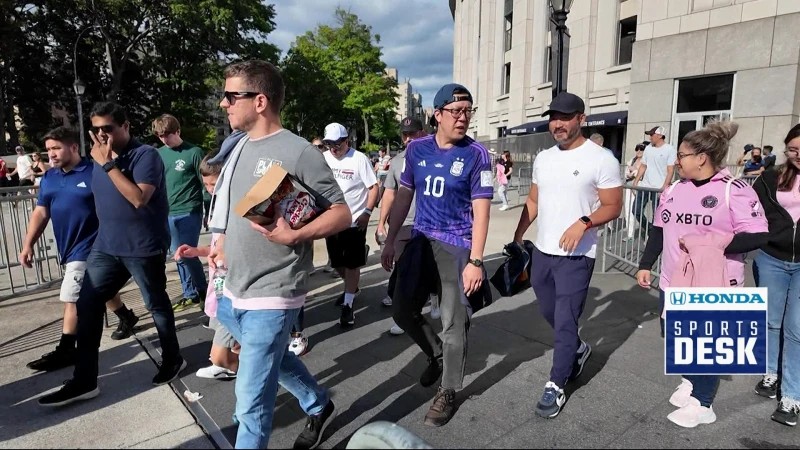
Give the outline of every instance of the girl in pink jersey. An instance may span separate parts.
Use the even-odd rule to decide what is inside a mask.
[[[725,250],[730,286],[744,286],[744,255],[762,246],[769,238],[767,221],[756,193],[746,182],[734,179],[724,165],[730,141],[739,127],[733,122],[711,122],[703,129],[689,133],[681,143],[675,163],[681,180],[673,184],[662,193],[655,215],[655,221],[639,266],[637,277],[639,285],[649,289],[651,280],[651,269],[659,255],[663,252],[659,287],[664,290],[670,286],[670,276],[674,273],[683,251],[683,237],[691,235],[725,234],[735,236]],[[681,427],[693,428],[700,424],[710,424],[716,420],[712,405],[719,378],[714,375],[686,376],[669,401],[680,408],[669,415],[668,419]],[[664,296],[661,290],[660,297],[663,311]],[[664,334],[664,323],[662,318],[662,338]]]
[[[779,383],[781,399],[771,419],[784,425],[796,426],[800,412],[800,234],[798,230],[800,226],[800,125],[796,125],[788,134],[785,140],[786,163],[774,171],[764,171],[754,184],[754,188],[764,206],[769,225],[770,235],[768,243],[762,247],[754,263],[754,274],[758,274],[756,279],[759,286],[768,288],[768,339],[767,373],[755,388],[756,394],[772,399],[777,397]]]

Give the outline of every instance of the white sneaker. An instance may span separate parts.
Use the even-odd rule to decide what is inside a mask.
[[[681,383],[675,390],[669,401],[674,407],[682,408],[688,404],[690,400],[693,389],[692,383],[688,379],[683,378]]]
[[[236,378],[237,374],[227,369],[211,364],[213,365],[200,369],[196,372],[196,376],[200,378],[211,379],[227,379]]]
[[[383,305],[388,307],[392,306],[393,303],[391,297],[388,296],[384,298],[382,302]]]
[[[432,319],[436,320],[440,319],[441,315],[438,296],[431,294],[429,297],[431,308],[430,315]]]
[[[716,422],[716,416],[712,407],[703,407],[697,399],[690,397],[687,405],[675,411],[667,416],[667,419],[679,426],[686,428],[694,428],[702,424],[710,424]]]
[[[301,333],[292,333],[292,339],[289,345],[289,350],[297,356],[299,357],[303,355],[307,352],[308,348],[308,339]]]
[[[404,334],[404,330],[395,324],[389,331],[390,335],[397,336]]]
[[[507,205],[502,205],[499,209],[499,211],[505,211],[509,209],[509,206]]]

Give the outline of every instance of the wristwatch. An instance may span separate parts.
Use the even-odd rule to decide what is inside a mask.
[[[587,230],[593,226],[593,224],[590,218],[586,216],[584,216],[579,219],[584,225],[585,225]]]
[[[102,164],[102,169],[107,173],[109,172],[116,167],[114,162],[113,160],[109,160],[108,162],[103,165]]]
[[[473,265],[477,267],[482,267],[483,265],[483,261],[479,259],[470,259],[468,262]]]

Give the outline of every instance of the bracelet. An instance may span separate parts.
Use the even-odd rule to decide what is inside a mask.
[[[365,209],[363,213],[371,216],[372,212],[373,211],[369,209]]]

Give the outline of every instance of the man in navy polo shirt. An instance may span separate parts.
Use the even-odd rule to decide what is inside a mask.
[[[152,315],[159,337],[163,357],[158,373],[153,380],[154,386],[170,383],[186,365],[181,355],[176,332],[174,315],[166,287],[165,261],[170,241],[168,226],[168,204],[164,176],[164,165],[156,149],[131,138],[126,113],[121,106],[111,103],[98,103],[91,113],[93,146],[91,153],[96,165],[93,170],[92,185],[99,224],[98,234],[87,261],[87,267],[78,302],[78,359],[72,380],[68,381],[61,390],[41,398],[39,404],[45,406],[60,406],[97,396],[98,356],[102,327],[103,305],[100,299],[109,298],[121,289],[132,276],[141,290],[145,305]]]
[[[20,256],[20,263],[31,269],[34,259],[33,246],[40,238],[51,218],[61,264],[65,267],[60,292],[60,299],[65,305],[62,334],[59,344],[55,350],[28,364],[29,369],[40,371],[52,371],[73,365],[77,355],[76,348],[78,317],[76,304],[84,276],[88,256],[97,234],[98,225],[91,185],[93,163],[82,159],[79,152],[79,136],[75,131],[66,127],[58,127],[47,134],[44,139],[52,169],[48,170],[41,179],[37,203],[29,221],[26,238]],[[106,305],[120,318],[119,328],[112,334],[112,339],[119,340],[129,337],[138,319],[130,309],[125,308],[117,293]]]

